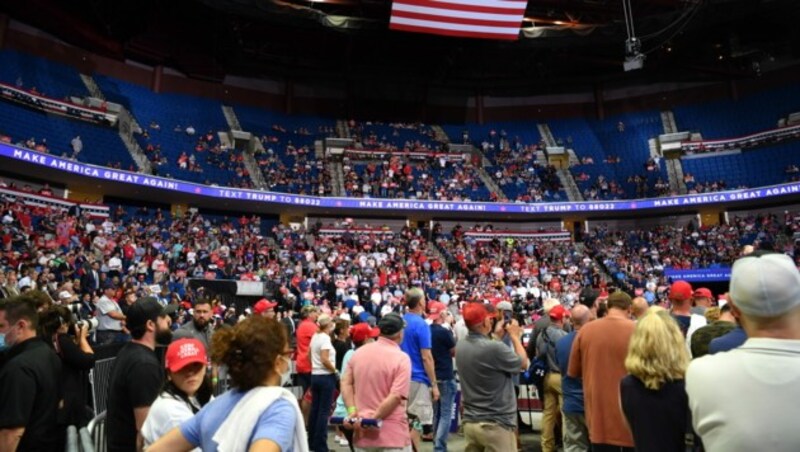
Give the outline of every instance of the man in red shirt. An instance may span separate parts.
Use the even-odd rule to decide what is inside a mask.
[[[301,313],[302,320],[299,324],[296,331],[297,346],[296,359],[296,364],[297,380],[301,387],[304,395],[310,386],[312,369],[311,362],[309,355],[311,339],[318,329],[316,322],[319,312],[318,307],[309,305],[302,308]],[[307,423],[310,409],[310,403],[303,397],[301,401],[301,407],[304,417]]]

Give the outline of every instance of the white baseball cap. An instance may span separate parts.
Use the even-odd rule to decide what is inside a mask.
[[[800,272],[791,258],[784,254],[770,253],[771,254],[745,256],[735,261],[732,270],[729,295],[734,304],[743,314],[756,317],[775,317],[786,313],[800,305]]]

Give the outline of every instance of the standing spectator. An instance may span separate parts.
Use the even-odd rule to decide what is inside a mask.
[[[296,335],[297,339],[296,362],[296,366],[297,380],[301,387],[304,395],[308,391],[311,385],[311,375],[312,369],[309,351],[311,341],[318,328],[316,321],[319,314],[318,309],[312,305],[307,305],[302,308],[301,313],[303,319],[297,327]],[[301,404],[301,408],[307,423],[311,407],[310,403],[303,398]]]
[[[405,294],[405,301],[408,311],[404,317],[406,324],[401,347],[410,357],[412,365],[412,374],[408,407],[409,420],[412,424],[411,437],[415,448],[419,450],[420,432],[412,426],[416,421],[422,426],[431,426],[433,422],[433,402],[438,401],[439,397],[438,384],[436,380],[434,363],[431,351],[431,332],[430,328],[422,317],[425,310],[425,294],[420,288],[411,288]]]
[[[691,354],[694,359],[707,355],[709,351],[710,344],[713,340],[726,334],[737,328],[737,322],[731,311],[731,303],[727,303],[720,308],[720,314],[719,319],[697,330],[692,337],[691,346]]]
[[[344,382],[348,364],[355,352],[365,344],[374,342],[376,338],[380,335],[380,329],[377,327],[371,327],[366,323],[360,323],[355,325],[351,328],[350,335],[355,349],[351,349],[346,352],[343,359],[340,373],[342,377],[342,382]],[[338,417],[348,417],[347,411],[343,396],[344,386],[342,386],[342,391],[337,399],[336,406],[333,416]],[[354,451],[353,429],[341,429],[344,437],[340,437],[338,441],[340,445],[349,445],[351,452]],[[404,428],[408,425],[405,419],[405,411],[403,410],[404,417],[402,424]]]
[[[513,305],[508,301],[501,301],[496,305],[498,319],[503,321],[498,321],[495,327],[494,337],[499,339],[511,349],[513,350],[514,346],[512,341],[505,329],[506,323],[505,319],[511,319],[513,316]],[[519,389],[519,375],[513,375],[512,380],[514,384],[515,394],[519,398],[520,387]],[[520,445],[519,434],[520,433],[519,428],[523,424],[520,412],[518,410],[517,423],[517,428],[516,432],[518,446]]]
[[[284,326],[286,330],[289,341],[289,348],[294,350],[296,347],[296,330],[297,326],[294,318],[293,317],[294,311],[290,310],[284,310],[279,307],[279,313],[280,321]],[[228,311],[229,313],[233,309],[235,314],[235,308],[229,306]]]
[[[568,376],[583,379],[586,419],[593,451],[607,451],[632,450],[634,445],[632,436],[626,424],[619,405],[619,382],[627,374],[624,364],[629,342],[636,324],[630,319],[631,297],[622,291],[616,291],[610,295],[607,302],[608,312],[604,317],[587,324],[578,332],[570,354]]]
[[[90,419],[87,409],[89,381],[89,371],[95,366],[95,359],[94,352],[88,341],[88,324],[77,325],[72,321],[73,315],[66,306],[53,306],[40,314],[40,329],[42,333],[42,338],[52,345],[62,364],[63,401],[59,414],[59,423],[64,426],[74,425],[79,428],[86,426]]]
[[[0,370],[0,441],[0,451],[52,451],[62,447],[63,432],[58,427],[57,412],[61,396],[61,363],[56,354],[45,342],[37,337],[38,314],[32,301],[25,296],[0,301],[0,336],[4,339],[3,343],[8,349],[5,353],[5,363]]]
[[[119,353],[115,361],[108,388],[108,401],[106,427],[107,435],[107,445],[109,452],[141,450],[142,442],[140,431],[152,404],[158,395],[163,383],[163,371],[154,350],[157,344],[164,345],[169,344],[172,338],[169,315],[174,312],[175,306],[163,307],[154,297],[145,297],[136,301],[130,309],[127,323],[133,339]]]
[[[467,303],[463,309],[463,317],[470,332],[466,339],[458,341],[456,345],[456,365],[460,374],[464,408],[464,432],[467,442],[466,450],[506,452],[517,449],[515,433],[517,412],[517,403],[511,376],[519,373],[528,366],[527,356],[521,342],[522,329],[514,319],[506,328],[514,345],[514,351],[500,342],[489,339],[488,335],[492,330],[492,319],[483,303]]]
[[[309,352],[312,367],[311,382],[311,390],[312,404],[308,428],[309,434],[309,445],[315,452],[327,452],[327,432],[328,420],[339,373],[335,366],[336,352],[332,344],[331,335],[334,325],[330,316],[322,313],[317,320],[318,330],[311,340]]]
[[[188,338],[193,338],[199,340],[203,345],[206,351],[210,350],[210,346],[214,331],[212,321],[212,304],[209,298],[200,298],[195,302],[192,313],[192,320],[187,322],[174,332],[175,339]]]
[[[748,336],[737,317],[738,315],[735,311],[731,310],[731,315],[734,319],[735,325],[731,330],[722,335],[711,340],[708,344],[708,354],[714,354],[732,350],[741,346],[747,341]]]
[[[233,388],[210,402],[199,413],[168,433],[149,448],[148,452],[163,452],[186,451],[196,448],[209,452],[220,450],[239,451],[284,451],[305,452],[309,451],[301,413],[295,396],[282,386],[289,381],[291,374],[291,356],[284,327],[276,320],[253,315],[232,327],[219,330],[212,341],[212,362],[228,367]]]
[[[628,354],[625,360],[625,367],[629,373],[620,383],[620,403],[624,414],[633,435],[636,451],[670,452],[685,450],[688,419],[688,400],[685,389],[684,379],[686,368],[689,363],[689,356],[684,344],[683,336],[676,322],[667,311],[660,307],[651,307],[648,312],[637,324],[631,339]]]
[[[116,288],[111,281],[108,281],[104,287],[103,295],[98,301],[96,305],[98,326],[95,337],[95,344],[102,345],[125,341],[127,337],[123,330],[123,322],[126,321],[126,317],[114,297],[116,293]]]
[[[687,348],[691,342],[691,338],[696,330],[706,325],[706,320],[704,316],[700,314],[694,314],[691,310],[693,290],[691,286],[687,281],[679,280],[674,282],[670,287],[669,298],[672,304],[672,314],[675,318],[686,340]]]
[[[800,416],[800,386],[796,383],[800,371],[800,273],[792,259],[783,254],[756,254],[737,259],[732,268],[729,296],[733,311],[739,318],[748,338],[744,345],[731,351],[701,358],[690,363],[686,378],[686,386],[695,431],[701,436],[706,450],[710,452],[730,452],[759,450],[777,452],[800,450],[800,436],[797,431],[797,420]]]
[[[91,292],[94,296],[100,288],[100,264],[98,261],[94,261],[89,269],[81,276],[80,285],[84,293]]]
[[[635,297],[632,301],[632,314],[633,318],[637,321],[641,318],[648,312],[649,306],[645,298],[641,297]]]
[[[696,289],[693,294],[692,299],[692,305],[691,312],[694,314],[704,315],[706,310],[712,306],[713,295],[711,291],[707,288],[702,287]]]
[[[401,350],[399,345],[403,339],[405,323],[400,314],[390,313],[381,318],[378,324],[380,335],[376,342],[363,345],[353,354],[346,367],[342,382],[342,394],[349,418],[354,419],[364,418],[382,420],[381,429],[357,428],[355,436],[355,444],[358,450],[377,452],[381,450],[411,452],[411,440],[405,406],[409,396],[411,376],[411,364],[409,356]]]
[[[434,452],[446,452],[448,435],[450,430],[457,387],[454,375],[453,360],[455,353],[455,340],[451,331],[443,326],[444,318],[447,313],[447,306],[440,302],[431,302],[428,306],[428,318],[433,322],[431,326],[432,354],[434,360],[436,379],[438,385],[440,396],[439,400],[433,404],[434,412],[433,430],[434,434]]]
[[[269,318],[275,318],[276,314],[275,309],[277,307],[278,303],[270,301],[264,298],[260,300],[253,306],[253,310],[254,314],[263,316]]]
[[[145,448],[153,443],[171,430],[192,417],[209,401],[212,389],[206,374],[206,369],[208,361],[205,345],[197,339],[191,338],[174,340],[167,349],[165,356],[166,379],[164,387],[160,395],[152,405],[141,430]]]
[[[559,300],[552,298],[548,298],[543,301],[543,315],[534,322],[534,328],[528,343],[527,352],[529,359],[533,359],[537,354],[537,348],[536,350],[539,335],[550,325],[549,311],[555,306],[560,304]]]
[[[83,146],[83,144],[80,136],[78,135],[71,140],[71,145],[73,152],[73,153],[72,157],[75,158],[79,155],[82,150]]]
[[[567,334],[564,330],[565,317],[569,317],[569,312],[560,304],[552,308],[548,314],[550,322],[546,329],[539,335],[537,342],[538,356],[544,356],[547,364],[547,372],[544,378],[544,402],[542,419],[541,442],[543,452],[551,452],[556,450],[555,434],[561,415],[561,409],[563,405],[563,396],[560,370],[556,356],[556,343]]]
[[[571,349],[578,331],[592,319],[590,308],[582,304],[577,304],[571,311],[573,330],[556,342],[556,358],[562,380],[563,406],[562,404],[564,439],[564,452],[586,452],[590,450],[589,434],[584,413],[584,402],[583,383],[581,379],[570,377],[567,373]]]
[[[349,321],[339,318],[335,320],[335,324],[333,332],[333,344],[336,354],[336,361],[335,365],[337,370],[341,373],[343,370],[342,364],[344,357],[352,348],[352,344],[350,340],[350,330]]]

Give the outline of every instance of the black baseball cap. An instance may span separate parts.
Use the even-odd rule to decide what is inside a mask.
[[[148,296],[140,298],[129,307],[126,319],[126,325],[129,330],[134,331],[144,328],[148,320],[156,321],[158,317],[168,316],[176,312],[178,305],[174,304],[162,305],[156,298]]]
[[[378,326],[382,335],[388,336],[392,336],[396,334],[405,328],[406,324],[402,316],[396,313],[388,313],[382,317],[378,323]]]

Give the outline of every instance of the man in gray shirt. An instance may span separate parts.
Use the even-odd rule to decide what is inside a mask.
[[[492,341],[488,336],[492,329],[492,319],[483,303],[469,303],[463,307],[463,317],[469,333],[466,339],[458,341],[456,347],[456,364],[461,380],[464,408],[464,431],[467,442],[467,450],[473,449],[489,451],[508,451],[517,449],[515,433],[517,413],[517,405],[512,376],[518,374],[528,367],[528,359],[521,341],[522,330],[515,319],[505,328],[513,345],[513,349],[499,341]]]
[[[187,338],[192,338],[200,340],[205,347],[206,351],[210,354],[210,349],[211,339],[214,331],[212,321],[212,306],[210,300],[201,298],[196,301],[193,307],[192,320],[186,323],[174,333],[174,339]]]
[[[98,324],[95,339],[96,345],[104,345],[116,342],[123,342],[128,340],[127,336],[123,331],[123,323],[126,318],[117,302],[113,297],[116,291],[114,286],[109,280],[104,287],[104,291],[103,295],[96,304]]]

